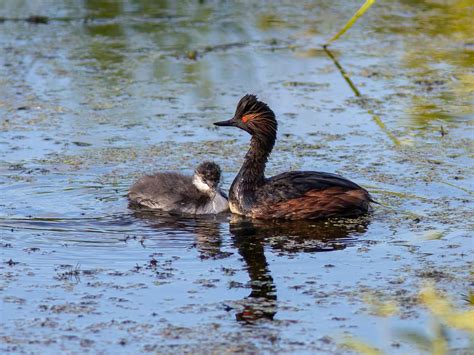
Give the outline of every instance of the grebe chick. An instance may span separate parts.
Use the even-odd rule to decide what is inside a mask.
[[[220,190],[219,185],[221,174],[221,170],[219,166],[212,162],[203,162],[197,167],[193,176],[189,176],[171,172],[163,172],[145,176],[139,179],[130,189],[128,195],[131,205],[153,209],[157,209],[168,212],[188,214],[216,214],[228,210],[228,203],[226,195]]]
[[[252,136],[249,149],[244,159],[243,165],[232,183],[229,193],[229,203],[231,212],[259,219],[275,219],[279,218],[292,220],[301,219],[313,219],[329,217],[335,217],[356,216],[369,211],[369,202],[374,202],[366,190],[353,182],[338,175],[323,172],[305,171],[286,172],[270,178],[264,176],[266,162],[273,148],[276,139],[277,123],[274,112],[265,103],[258,101],[255,95],[245,95],[238,103],[234,117],[230,120],[213,123],[218,126],[234,126],[247,132]]]

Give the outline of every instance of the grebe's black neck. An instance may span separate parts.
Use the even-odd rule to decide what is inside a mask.
[[[269,156],[273,148],[276,138],[275,136],[265,136],[253,135],[251,140],[249,149],[245,156],[243,164],[238,174],[238,175],[242,181],[242,183],[256,188],[262,185],[264,181],[264,176],[266,164]]]
[[[249,149],[245,156],[243,164],[230,189],[229,197],[231,202],[238,201],[241,210],[244,211],[251,208],[253,204],[256,190],[264,184],[265,176],[265,169],[268,158],[273,148],[276,138],[276,129],[272,130],[272,134],[263,135],[259,134],[254,134],[251,140]]]

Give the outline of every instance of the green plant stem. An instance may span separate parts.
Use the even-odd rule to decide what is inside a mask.
[[[344,34],[347,30],[351,28],[356,21],[374,4],[376,0],[366,0],[366,1],[358,10],[349,20],[340,31],[333,36],[325,45],[324,43],[324,47],[326,47],[332,42],[336,40]]]

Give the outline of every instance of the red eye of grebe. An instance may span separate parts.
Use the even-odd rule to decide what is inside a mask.
[[[242,117],[242,121],[245,123],[246,123],[251,120],[258,116],[258,114],[247,114]]]

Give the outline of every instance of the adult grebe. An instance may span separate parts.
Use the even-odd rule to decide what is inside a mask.
[[[139,179],[129,190],[128,197],[132,206],[145,207],[153,209],[157,209],[168,212],[190,214],[216,214],[228,210],[228,202],[226,196],[219,187],[221,172],[220,167],[216,164],[212,162],[203,162],[196,168],[194,176],[188,176],[172,172],[164,172],[146,176]]]
[[[232,183],[229,193],[229,203],[231,212],[238,214],[260,219],[314,219],[328,217],[356,216],[368,212],[369,208],[369,202],[373,202],[369,193],[362,187],[338,175],[323,172],[305,171],[298,171],[282,173],[271,178],[265,178],[264,173],[266,163],[275,143],[277,130],[277,123],[274,112],[264,103],[258,100],[255,95],[245,95],[239,102],[233,118],[229,120],[213,123],[218,126],[232,126],[237,127],[251,134],[251,142],[242,167]]]

